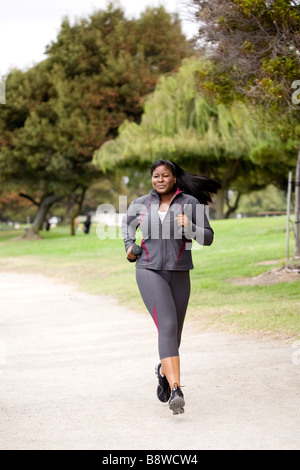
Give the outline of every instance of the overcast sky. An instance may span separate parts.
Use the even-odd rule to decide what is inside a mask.
[[[0,9],[0,79],[13,67],[24,70],[39,62],[45,58],[44,52],[46,45],[56,38],[63,18],[66,14],[72,21],[77,17],[87,16],[98,9],[105,9],[110,1],[104,0],[1,0]],[[145,10],[147,6],[155,7],[163,4],[168,11],[178,13],[183,23],[183,32],[190,38],[196,31],[196,25],[190,20],[191,16],[187,11],[186,4],[188,0],[113,0],[112,3],[121,5],[125,11],[127,17],[139,16],[141,12]]]

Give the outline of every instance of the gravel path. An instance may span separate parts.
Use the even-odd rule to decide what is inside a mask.
[[[114,298],[90,295],[77,291],[73,285],[65,285],[41,275],[0,273],[0,449],[21,450],[71,449],[128,450],[296,449],[300,449],[300,357],[295,344],[216,332],[198,331],[193,322],[186,322],[181,350],[182,362],[182,382],[185,386],[186,410],[185,415],[173,416],[166,405],[159,402],[155,396],[156,382],[154,368],[157,361],[157,335],[155,327],[147,313],[135,313],[119,305]]]

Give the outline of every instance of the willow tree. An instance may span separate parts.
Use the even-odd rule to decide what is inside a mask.
[[[217,218],[224,217],[224,207],[226,191],[230,189],[243,193],[266,186],[262,168],[255,164],[255,156],[263,144],[276,145],[274,138],[265,131],[258,129],[247,107],[241,102],[236,101],[226,105],[206,96],[198,91],[198,81],[202,71],[211,66],[206,59],[186,59],[178,73],[161,78],[155,91],[147,100],[145,104],[141,124],[125,121],[120,128],[118,138],[105,143],[94,155],[93,164],[105,171],[122,166],[143,166],[157,159],[164,158],[175,161],[190,169],[214,178],[220,182],[223,189],[219,193],[217,199]]]

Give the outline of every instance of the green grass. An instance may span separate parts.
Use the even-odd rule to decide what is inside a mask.
[[[192,291],[188,315],[205,328],[220,328],[227,331],[247,333],[258,332],[276,337],[300,337],[300,284],[298,280],[267,285],[241,285],[233,284],[230,279],[256,276],[274,267],[282,265],[285,257],[285,217],[234,219],[223,221],[213,221],[212,225],[215,232],[215,240],[212,246],[192,251],[195,269],[191,271]],[[70,237],[68,228],[59,227],[49,232],[42,232],[44,239],[32,241],[17,240],[18,231],[0,231],[0,269],[24,272],[38,272],[61,279],[62,281],[75,283],[81,290],[94,294],[116,295],[120,302],[131,308],[141,311],[145,308],[140,297],[135,280],[135,265],[127,262],[122,239],[110,240],[98,240],[94,227],[88,237],[81,232],[74,237]],[[268,266],[257,264],[269,260],[275,260],[273,265]]]

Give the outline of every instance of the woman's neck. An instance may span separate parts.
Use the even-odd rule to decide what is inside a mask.
[[[169,193],[164,195],[160,195],[160,203],[159,210],[163,211],[161,212],[166,212],[168,209],[174,197],[175,193],[175,191],[173,191]]]
[[[161,203],[168,204],[173,200],[175,193],[175,191],[173,191],[169,193],[164,195],[160,195],[160,199]]]

